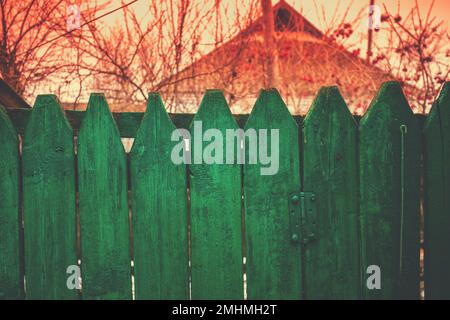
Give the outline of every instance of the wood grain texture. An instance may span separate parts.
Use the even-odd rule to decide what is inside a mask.
[[[241,167],[235,160],[235,164],[190,164],[190,199],[192,270],[192,299],[243,299],[243,283],[241,205]],[[227,129],[238,129],[221,91],[206,91],[199,109],[193,120],[202,122],[203,131],[214,128],[219,130],[225,138]],[[201,138],[196,135],[191,124],[191,139],[192,159],[196,158],[196,148],[202,144],[204,149],[210,142],[200,142],[197,146],[194,141]],[[223,154],[225,158],[226,152],[224,139],[223,148]]]
[[[357,126],[342,97],[337,87],[325,87],[320,90],[304,122],[303,135],[303,157],[304,161],[303,178],[303,190],[314,192],[317,211],[315,218],[315,239],[311,239],[305,246],[304,263],[305,263],[306,299],[357,299],[359,295],[360,284],[358,230],[358,187],[357,162]]]
[[[184,164],[178,165],[174,164],[171,159],[171,151],[178,141],[172,142],[171,137],[172,133],[176,128],[170,119],[158,94],[150,94],[147,109],[131,151],[131,172],[134,264],[135,276],[136,299],[189,299],[187,213],[187,201],[186,168]]]
[[[68,289],[66,282],[69,275],[65,272],[70,265],[77,265],[76,248],[75,182],[75,176],[73,138],[72,130],[65,117],[55,96],[51,95],[40,95],[37,99],[26,129],[23,144],[23,182],[25,259],[26,293],[27,299],[77,299],[77,291]]]
[[[425,208],[424,261],[425,283],[425,299],[450,299],[450,195],[450,97],[450,83],[446,83],[439,97],[432,107],[425,124],[424,131],[424,177],[425,189],[424,200]]]
[[[83,299],[131,299],[131,281],[129,217],[129,211],[127,201],[127,164],[126,157],[120,137],[104,96],[100,94],[92,94],[89,100],[87,112],[80,129],[78,140],[78,167],[79,203],[81,234],[81,262],[83,286],[82,291]]]
[[[261,161],[256,164],[249,164],[247,160],[244,167],[245,232],[246,236],[247,271],[247,281],[248,299],[300,299],[302,295],[301,260],[301,246],[299,242],[292,242],[290,233],[288,199],[290,192],[300,191],[299,146],[299,131],[296,123],[276,90],[263,90],[260,94],[245,127],[246,130],[253,129],[257,130],[266,129],[270,138],[270,130],[275,129],[279,130],[279,165],[278,172],[273,175],[261,175]],[[273,145],[269,142],[268,149],[269,154],[275,151]],[[246,139],[246,150],[249,150],[249,141]]]
[[[388,82],[383,85],[360,123],[360,198],[363,290],[365,299],[419,299],[419,191],[421,136],[417,122],[404,96],[399,83]],[[370,265],[378,265],[381,269],[381,290],[368,290],[366,286],[366,268]],[[403,161],[402,160],[402,129],[403,133]],[[402,177],[402,164],[403,163],[403,180]]]
[[[18,299],[21,297],[23,282],[18,278],[20,277],[19,254],[19,150],[18,136],[4,108],[0,104],[0,299]]]

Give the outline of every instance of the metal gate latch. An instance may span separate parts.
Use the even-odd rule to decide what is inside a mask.
[[[294,192],[289,195],[289,213],[290,235],[291,241],[295,243],[301,243],[305,244],[313,240],[317,239],[316,228],[316,198],[314,192]]]

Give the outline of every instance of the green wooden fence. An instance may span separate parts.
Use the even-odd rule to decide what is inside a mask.
[[[383,85],[362,119],[351,116],[337,88],[327,87],[320,90],[306,118],[292,116],[276,90],[262,90],[250,115],[232,115],[221,91],[206,91],[197,115],[168,115],[158,94],[150,94],[146,113],[111,113],[103,95],[92,94],[86,111],[62,111],[55,95],[38,96],[33,109],[6,110],[0,106],[0,299],[169,299],[386,299],[419,299],[421,278],[427,299],[450,299],[450,125],[450,83],[446,84],[427,118],[413,115],[398,83],[390,82]],[[224,134],[227,129],[279,129],[279,167],[276,175],[261,175],[262,164],[174,164],[170,155],[177,142],[170,140],[175,128],[189,129],[195,142],[194,121],[202,121],[203,129],[215,128]],[[82,290],[69,289],[67,267],[80,265]],[[369,289],[367,268],[372,265],[380,266],[382,289]],[[125,153],[120,137],[135,138],[131,153]],[[421,246],[424,253],[424,276],[420,268]],[[424,234],[422,247],[420,233],[423,228]],[[193,145],[192,156],[199,150]]]

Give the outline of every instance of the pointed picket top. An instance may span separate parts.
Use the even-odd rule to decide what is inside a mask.
[[[25,142],[28,136],[29,139],[34,139],[34,135],[44,132],[43,128],[45,125],[45,121],[49,120],[54,121],[60,122],[64,126],[64,130],[70,131],[71,134],[73,130],[65,115],[63,110],[58,99],[55,95],[51,94],[46,94],[42,95],[38,95],[37,97],[25,130]]]
[[[88,124],[91,125],[97,121],[85,121],[91,118],[100,119],[104,122],[110,123],[114,132],[113,136],[118,137],[115,140],[119,141],[122,148],[125,151],[124,147],[120,140],[120,134],[116,123],[111,112],[108,104],[104,94],[102,93],[91,93],[88,103],[84,118],[80,126],[80,136],[84,130],[83,130]]]
[[[33,107],[24,132],[23,149],[24,152],[31,148],[31,154],[30,159],[35,159],[24,165],[23,171],[25,176],[32,176],[34,171],[41,166],[40,161],[48,161],[48,159],[53,153],[43,151],[47,148],[50,150],[59,150],[53,155],[58,159],[60,150],[68,155],[73,151],[73,130],[64,113],[56,96],[51,94],[44,95],[38,95]],[[72,148],[72,150],[66,150],[66,148]]]
[[[162,128],[166,131],[171,131],[176,130],[176,128],[165,108],[164,104],[159,93],[153,92],[149,94],[146,111],[136,134],[135,140],[131,149],[130,154],[141,154],[144,152],[145,146],[155,146],[147,141],[155,141],[157,131]],[[170,142],[170,134],[164,141]],[[162,141],[158,141],[158,143],[162,143]]]
[[[295,120],[290,113],[285,103],[277,90],[272,88],[273,89],[262,89],[258,97],[247,121],[244,128],[251,128],[260,123],[261,119],[265,119],[265,123],[267,121],[275,123],[283,119],[291,119],[293,125],[297,126]]]
[[[91,93],[89,99],[86,111],[85,118],[92,114],[96,115],[105,114],[109,115],[113,120],[113,118],[110,109],[104,94],[102,93]]]
[[[383,83],[375,98],[374,98],[365,114],[360,122],[360,127],[364,126],[367,122],[375,116],[375,114],[388,112],[390,117],[394,117],[395,119],[402,118],[412,118],[414,115],[404,94],[400,83],[396,81],[389,81],[384,83]]]
[[[450,111],[450,82],[446,82],[443,87],[437,99],[434,103],[425,121],[424,127],[424,131],[427,132],[430,125],[432,123],[439,120],[443,116],[448,118]]]
[[[7,113],[5,108],[0,103],[0,132],[2,135],[6,134],[11,135],[11,139],[14,139],[14,141],[17,141],[17,133]]]
[[[95,136],[91,136],[94,134],[100,134],[108,137],[109,140],[117,144],[121,152],[125,153],[124,147],[121,141],[121,137],[115,120],[110,109],[106,99],[103,93],[91,93],[85,113],[85,115],[81,123],[78,136],[78,145],[80,148],[80,142],[84,139],[97,143],[99,139],[95,139]],[[99,147],[104,148],[108,148],[107,144],[103,147],[100,143]]]
[[[207,125],[203,127],[209,128],[214,123],[216,123],[219,118],[222,126],[229,129],[238,128],[238,125],[232,114],[224,96],[223,91],[213,89],[215,90],[206,90],[201,102],[199,108],[192,121],[190,125],[191,130],[194,121],[203,121]]]
[[[332,86],[328,87],[322,87],[319,91],[304,121],[304,125],[310,122],[319,120],[324,118],[329,119],[331,114],[343,121],[350,120],[356,127],[356,122],[353,117],[337,86]]]

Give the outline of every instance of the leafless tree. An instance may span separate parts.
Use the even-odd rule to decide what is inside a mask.
[[[44,44],[61,29],[61,21],[57,17],[61,17],[61,12],[63,1],[40,1],[36,0],[24,1],[0,0],[0,17],[1,21],[0,26],[0,70],[2,78],[8,82],[19,94],[23,94],[26,85],[30,82],[43,80],[50,73],[58,71],[61,66],[55,60],[54,51],[55,47],[53,43],[46,45]]]
[[[146,14],[137,11],[132,6],[124,8],[121,14],[123,23],[110,26],[98,22],[87,25],[85,30],[72,38],[73,46],[79,48],[80,57],[79,66],[91,79],[95,79],[94,88],[107,94],[111,103],[142,103],[147,97],[147,93],[151,91],[159,91],[170,86],[170,91],[166,100],[169,110],[176,105],[177,94],[179,89],[177,83],[191,76],[194,77],[199,75],[180,75],[183,68],[202,57],[205,53],[205,47],[209,46],[213,49],[230,39],[230,34],[236,33],[236,26],[240,25],[245,18],[235,14],[233,23],[227,23],[224,19],[232,1],[222,2],[217,0],[209,5],[202,4],[188,0],[171,0],[163,2],[156,0],[150,0]],[[83,15],[83,20],[89,20],[87,16]],[[235,0],[236,4],[240,1]]]
[[[385,25],[384,31],[388,33],[388,40],[386,45],[377,45],[378,53],[371,62],[387,70],[397,78],[405,83],[405,90],[410,102],[416,110],[424,113],[428,111],[439,92],[444,82],[449,79],[450,71],[450,49],[448,43],[450,37],[443,27],[443,22],[430,15],[435,1],[432,1],[426,13],[421,12],[417,0],[415,5],[404,18],[397,13],[390,12],[385,6],[382,20]]]
[[[62,0],[0,0],[0,70],[1,76],[19,95],[30,94],[34,86],[49,80],[53,76],[58,75],[59,80],[62,84],[73,69],[74,63],[62,58],[69,42],[65,41],[69,33],[67,27],[67,2]]]

